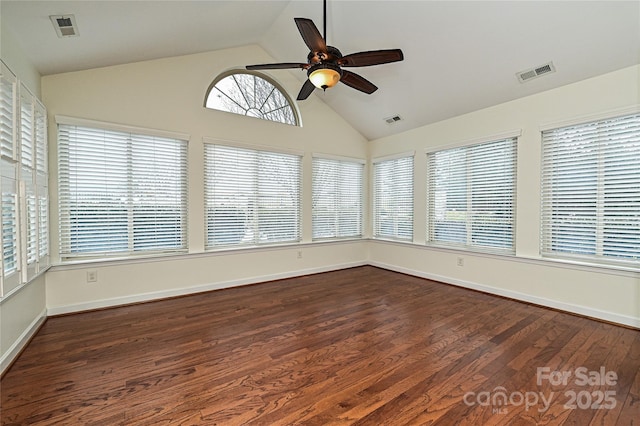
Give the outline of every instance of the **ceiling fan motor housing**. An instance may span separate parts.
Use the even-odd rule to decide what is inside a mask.
[[[338,60],[343,57],[340,51],[336,48],[332,46],[326,46],[326,52],[320,51],[310,51],[307,58],[308,64],[312,65],[323,62],[334,62]]]

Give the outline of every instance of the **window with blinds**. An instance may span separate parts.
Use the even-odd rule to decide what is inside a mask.
[[[15,159],[15,125],[16,127],[15,113],[17,102],[16,95],[17,85],[16,78],[4,64],[0,61],[0,157],[8,159]]]
[[[517,138],[509,138],[502,140],[494,141],[427,153],[427,198],[428,202],[427,227],[427,242],[479,251],[515,253],[514,242]]]
[[[16,165],[3,158],[1,165],[1,180],[0,184],[1,188],[1,212],[2,218],[1,222],[2,248],[2,261],[3,269],[2,274],[5,279],[18,271],[19,254],[18,251],[18,194],[16,172]]]
[[[0,297],[20,284],[19,269],[20,255],[18,249],[19,230],[18,225],[19,206],[18,197],[18,174],[16,160],[16,128],[17,124],[16,111],[18,103],[17,92],[18,88],[17,79],[4,64],[0,61],[0,189],[1,193],[0,204],[0,231],[2,246],[0,280]]]
[[[0,297],[7,294],[21,285],[29,282],[39,273],[45,270],[49,264],[48,234],[49,230],[48,203],[47,142],[46,110],[36,97],[11,72],[0,60],[0,186],[1,190],[0,207],[1,214],[0,229],[2,248],[0,275]]]
[[[252,246],[296,242],[300,241],[301,191],[301,156],[293,154],[273,152],[207,143],[205,147],[205,194],[206,216],[206,246],[210,249],[229,247]]]
[[[34,163],[35,171],[34,181],[35,187],[35,203],[33,215],[37,225],[37,245],[39,265],[40,269],[49,265],[50,261],[49,252],[49,212],[48,163],[47,122],[46,111],[43,105],[36,101],[34,110],[35,124],[35,165]]]
[[[347,238],[357,238],[362,236],[363,201],[363,180],[364,162],[341,160],[319,157],[313,157],[312,196],[312,230],[313,239]]]
[[[412,155],[398,158],[373,160],[373,216],[374,238],[413,240],[413,181],[414,159]]]
[[[543,161],[542,166],[542,207],[541,252],[544,256],[574,258],[594,263],[632,264],[636,268],[640,257],[640,113],[543,131],[542,136]]]
[[[103,257],[183,251],[187,249],[187,141],[179,139],[123,130],[101,128],[59,123],[58,128],[59,205],[60,251],[62,259],[82,256]]]

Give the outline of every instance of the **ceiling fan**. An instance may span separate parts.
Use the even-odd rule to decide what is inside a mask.
[[[299,68],[307,71],[308,78],[303,85],[296,100],[306,100],[316,87],[325,90],[341,82],[357,90],[370,94],[379,89],[374,84],[358,74],[343,69],[343,67],[359,67],[377,65],[404,60],[403,52],[399,49],[364,51],[343,56],[337,48],[326,45],[326,0],[324,0],[324,31],[325,37],[323,38],[313,21],[306,18],[293,18],[302,37],[310,52],[307,57],[307,63],[282,63],[251,65],[245,67],[248,70],[291,69]]]

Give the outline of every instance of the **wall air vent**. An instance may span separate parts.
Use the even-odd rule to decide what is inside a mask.
[[[74,37],[79,35],[74,15],[50,15],[50,19],[59,38],[68,37]]]
[[[388,117],[384,119],[385,122],[390,125],[394,124],[400,121],[402,121],[402,119],[399,115],[395,115],[395,116]]]
[[[552,62],[548,63],[535,68],[519,72],[516,74],[519,81],[522,83],[549,73],[555,72],[555,68]]]

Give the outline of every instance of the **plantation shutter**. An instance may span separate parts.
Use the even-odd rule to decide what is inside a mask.
[[[48,163],[47,124],[46,111],[43,105],[36,101],[35,108],[35,159],[36,209],[35,215],[37,220],[37,243],[38,249],[39,269],[41,270],[49,265],[49,235],[48,204],[49,200],[48,193]]]
[[[413,155],[397,158],[373,160],[373,170],[374,178],[373,182],[374,196],[373,202],[374,212],[374,237],[404,240],[413,240],[413,177],[414,159]]]
[[[205,144],[205,191],[207,234],[207,248],[216,248],[234,246],[250,246],[296,242],[300,241],[301,191],[301,155],[273,152],[213,144]]]
[[[596,263],[614,263],[637,262],[640,257],[640,113],[543,131],[542,136],[543,161],[542,178],[542,222],[541,251],[544,256],[581,258]]]
[[[8,69],[4,64],[0,62],[0,156],[9,159],[15,159],[15,128],[16,124],[15,113],[15,108],[17,104],[16,95],[16,78]]]
[[[46,109],[24,84],[23,85],[0,60],[0,182],[1,194],[0,203],[2,218],[0,222],[0,232],[2,243],[0,278],[0,297],[5,296],[22,284],[29,282],[40,272],[44,271],[49,265],[48,246],[48,205],[47,142]]]
[[[182,251],[186,250],[187,182],[187,140],[127,131],[123,131],[61,123],[58,127],[59,169],[60,250],[61,257],[125,255]]]
[[[363,176],[364,162],[340,160],[318,157],[313,157],[312,197],[312,215],[313,239],[358,237],[362,237],[363,195]]]
[[[18,192],[16,144],[17,131],[16,108],[18,104],[17,97],[17,79],[4,64],[0,61],[0,184],[1,196],[0,201],[1,213],[0,232],[2,244],[1,258],[2,262],[0,297],[20,285],[19,268],[18,240],[19,236],[18,219]]]
[[[34,120],[35,122],[34,113],[33,97],[24,86],[21,86],[20,107],[20,157],[22,166],[26,168],[32,169],[34,165],[34,133],[35,129]]]
[[[515,215],[516,167],[516,138],[501,140],[427,153],[428,173],[427,179],[428,201],[428,229],[427,241],[432,243],[456,246],[482,251],[515,252],[514,237]]]
[[[1,191],[1,209],[2,219],[1,223],[3,279],[4,283],[3,288],[5,293],[9,291],[19,284],[18,274],[15,275],[11,285],[8,284],[8,278],[18,272],[19,263],[18,242],[18,191],[16,175],[17,173],[16,164],[8,161],[4,158],[1,159],[1,179],[0,183]]]
[[[36,199],[35,170],[35,141],[36,133],[35,104],[34,97],[25,86],[21,84],[20,91],[20,150],[19,155],[21,167],[20,174],[19,192],[21,201],[20,207],[22,211],[21,215],[23,235],[22,233],[26,269],[22,270],[24,274],[23,280],[28,281],[36,274],[37,270],[38,251],[37,246],[38,242],[37,225],[38,220],[36,214],[37,210]]]

